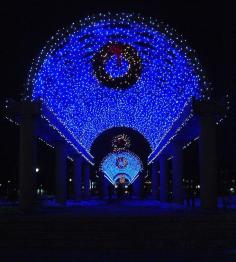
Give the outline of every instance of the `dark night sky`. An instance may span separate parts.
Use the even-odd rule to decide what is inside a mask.
[[[146,16],[152,16],[172,26],[187,39],[191,47],[195,49],[196,53],[205,69],[206,74],[215,89],[214,94],[217,98],[229,91],[232,95],[232,102],[236,101],[235,100],[235,82],[233,58],[233,46],[235,42],[235,23],[233,20],[234,12],[234,8],[224,1],[217,3],[218,1],[113,1],[59,1],[49,4],[48,1],[32,1],[27,2],[25,1],[20,1],[16,5],[13,1],[6,4],[1,3],[0,11],[1,37],[1,84],[0,93],[1,102],[7,97],[12,97],[17,100],[19,100],[31,61],[35,58],[46,42],[56,30],[68,25],[84,16],[102,11],[119,11],[138,12]],[[6,172],[13,174],[16,170],[18,158],[18,129],[6,121],[1,114],[0,120],[2,133],[0,156],[1,170],[0,179],[5,176]],[[225,142],[228,155],[236,154],[234,132],[236,132],[235,123],[235,111],[233,103],[231,116],[222,132],[227,136]]]

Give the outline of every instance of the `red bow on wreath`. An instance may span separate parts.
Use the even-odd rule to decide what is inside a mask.
[[[123,47],[122,47],[118,45],[113,45],[109,47],[109,51],[117,57],[117,65],[120,66],[121,66],[121,55],[123,51]]]

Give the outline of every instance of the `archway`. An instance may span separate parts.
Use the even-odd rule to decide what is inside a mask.
[[[125,127],[113,127],[115,128],[108,129],[104,131],[101,135],[96,138],[93,143],[90,151],[94,158],[95,165],[94,166],[95,169],[98,169],[100,164],[102,160],[108,153],[112,152],[112,139],[116,136],[122,134],[123,134],[127,135],[130,139],[130,145],[129,150],[134,153],[140,158],[143,163],[145,169],[147,165],[147,159],[151,152],[151,148],[148,142],[144,136],[137,131],[133,129]]]
[[[105,131],[99,136],[95,140],[92,145],[91,149],[91,153],[94,157],[94,165],[91,171],[91,178],[97,185],[101,187],[102,182],[101,181],[104,174],[100,171],[100,167],[101,163],[105,157],[113,152],[113,147],[112,142],[114,138],[120,135],[125,135],[130,140],[130,144],[128,150],[136,155],[140,160],[142,164],[142,168],[141,175],[145,174],[148,166],[147,164],[148,160],[148,156],[149,156],[151,152],[151,148],[146,138],[141,134],[137,131],[133,129],[125,127],[115,127]]]

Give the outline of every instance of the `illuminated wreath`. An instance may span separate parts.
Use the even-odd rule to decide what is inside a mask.
[[[127,135],[123,134],[118,134],[120,135],[115,136],[112,141],[112,142],[113,151],[115,152],[128,149],[130,146],[130,139]]]
[[[128,160],[126,158],[122,157],[118,157],[116,161],[116,166],[120,169],[121,169],[125,168],[128,164]]]
[[[101,48],[100,51],[95,54],[93,58],[93,67],[94,73],[99,81],[105,85],[112,88],[116,88],[125,89],[135,84],[140,77],[141,73],[141,60],[136,50],[131,46],[127,44],[119,43],[109,43]],[[117,60],[117,67],[120,67],[122,62],[125,61],[129,64],[126,71],[123,75],[115,77],[113,76],[107,71],[106,66],[110,59],[115,56]]]

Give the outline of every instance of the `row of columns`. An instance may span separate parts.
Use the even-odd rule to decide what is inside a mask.
[[[172,162],[172,178],[173,202],[181,204],[183,204],[183,185],[182,181],[183,177],[183,161],[182,148],[181,143],[173,143],[172,148],[173,155]],[[152,185],[152,195],[153,199],[157,199],[158,195],[158,186],[160,189],[160,201],[163,202],[167,202],[168,200],[168,184],[169,180],[168,173],[168,169],[167,156],[163,155],[159,158],[160,174],[159,178],[158,176],[158,167],[157,169],[158,163],[154,162],[152,166],[152,173],[151,171],[152,177],[151,181]],[[159,183],[160,180],[160,185]]]
[[[138,198],[142,197],[143,184],[144,180],[143,173],[142,171],[133,183],[132,186],[132,195],[134,198]]]
[[[31,209],[35,200],[35,177],[36,133],[36,119],[39,112],[33,108],[31,104],[23,104],[21,109],[20,142],[20,207],[24,210]],[[207,113],[201,114],[199,118],[200,129],[199,140],[199,156],[200,178],[200,194],[202,207],[207,208],[211,208],[216,207],[217,200],[216,187],[216,137],[215,122],[211,112]],[[67,155],[65,141],[58,141],[56,144],[56,199],[58,203],[65,203],[66,199],[66,186],[67,182],[66,171],[66,161]],[[173,146],[173,200],[177,203],[183,203],[183,162],[182,147],[181,143],[175,142]],[[168,191],[167,162],[165,156],[161,156],[159,160],[160,164],[160,198],[162,202],[166,202]],[[77,155],[74,160],[74,190],[77,201],[81,198],[82,182],[82,159]],[[156,162],[153,166],[152,189],[153,198],[157,197],[158,180]],[[87,164],[85,169],[84,192],[85,197],[89,197],[89,165]],[[138,183],[135,190],[140,191],[140,183]],[[103,180],[105,184],[106,179]]]
[[[199,125],[200,129],[199,140],[199,165],[200,187],[200,193],[201,207],[206,208],[217,208],[217,171],[216,148],[216,128],[215,121],[211,114],[204,114],[199,117]],[[172,144],[172,152],[173,156],[172,161],[172,170],[173,202],[176,203],[183,204],[184,200],[183,173],[183,160],[182,143],[178,141],[174,141]],[[166,202],[168,198],[168,183],[169,179],[168,177],[167,158],[165,155],[161,155],[159,159],[160,171],[160,202]],[[157,162],[154,162],[152,166],[152,195],[155,200],[157,197],[158,183]]]
[[[30,104],[23,104],[21,109],[22,113],[21,117],[20,134],[20,154],[19,158],[20,162],[19,183],[20,193],[19,204],[21,209],[26,211],[32,209],[36,200],[35,170],[36,164],[36,156],[37,146],[36,148],[37,141],[36,128],[38,112],[32,108]],[[55,198],[57,203],[64,204],[67,198],[67,149],[65,141],[57,141],[55,144],[56,169],[55,180]],[[81,200],[82,196],[82,165],[85,165],[84,188],[84,198],[89,198],[90,174],[90,165],[82,159],[78,154],[74,158],[74,190],[75,200]]]
[[[67,196],[67,158],[66,145],[64,141],[57,141],[56,144],[55,148],[56,152],[56,199],[57,203],[63,204],[66,202]],[[79,155],[75,155],[73,160],[74,160],[73,189],[76,202],[82,199],[82,196],[85,200],[89,197],[90,189],[90,168],[89,164],[84,161]],[[85,165],[85,170],[84,181],[82,181],[82,166]],[[82,194],[82,183],[84,186],[84,194]]]

